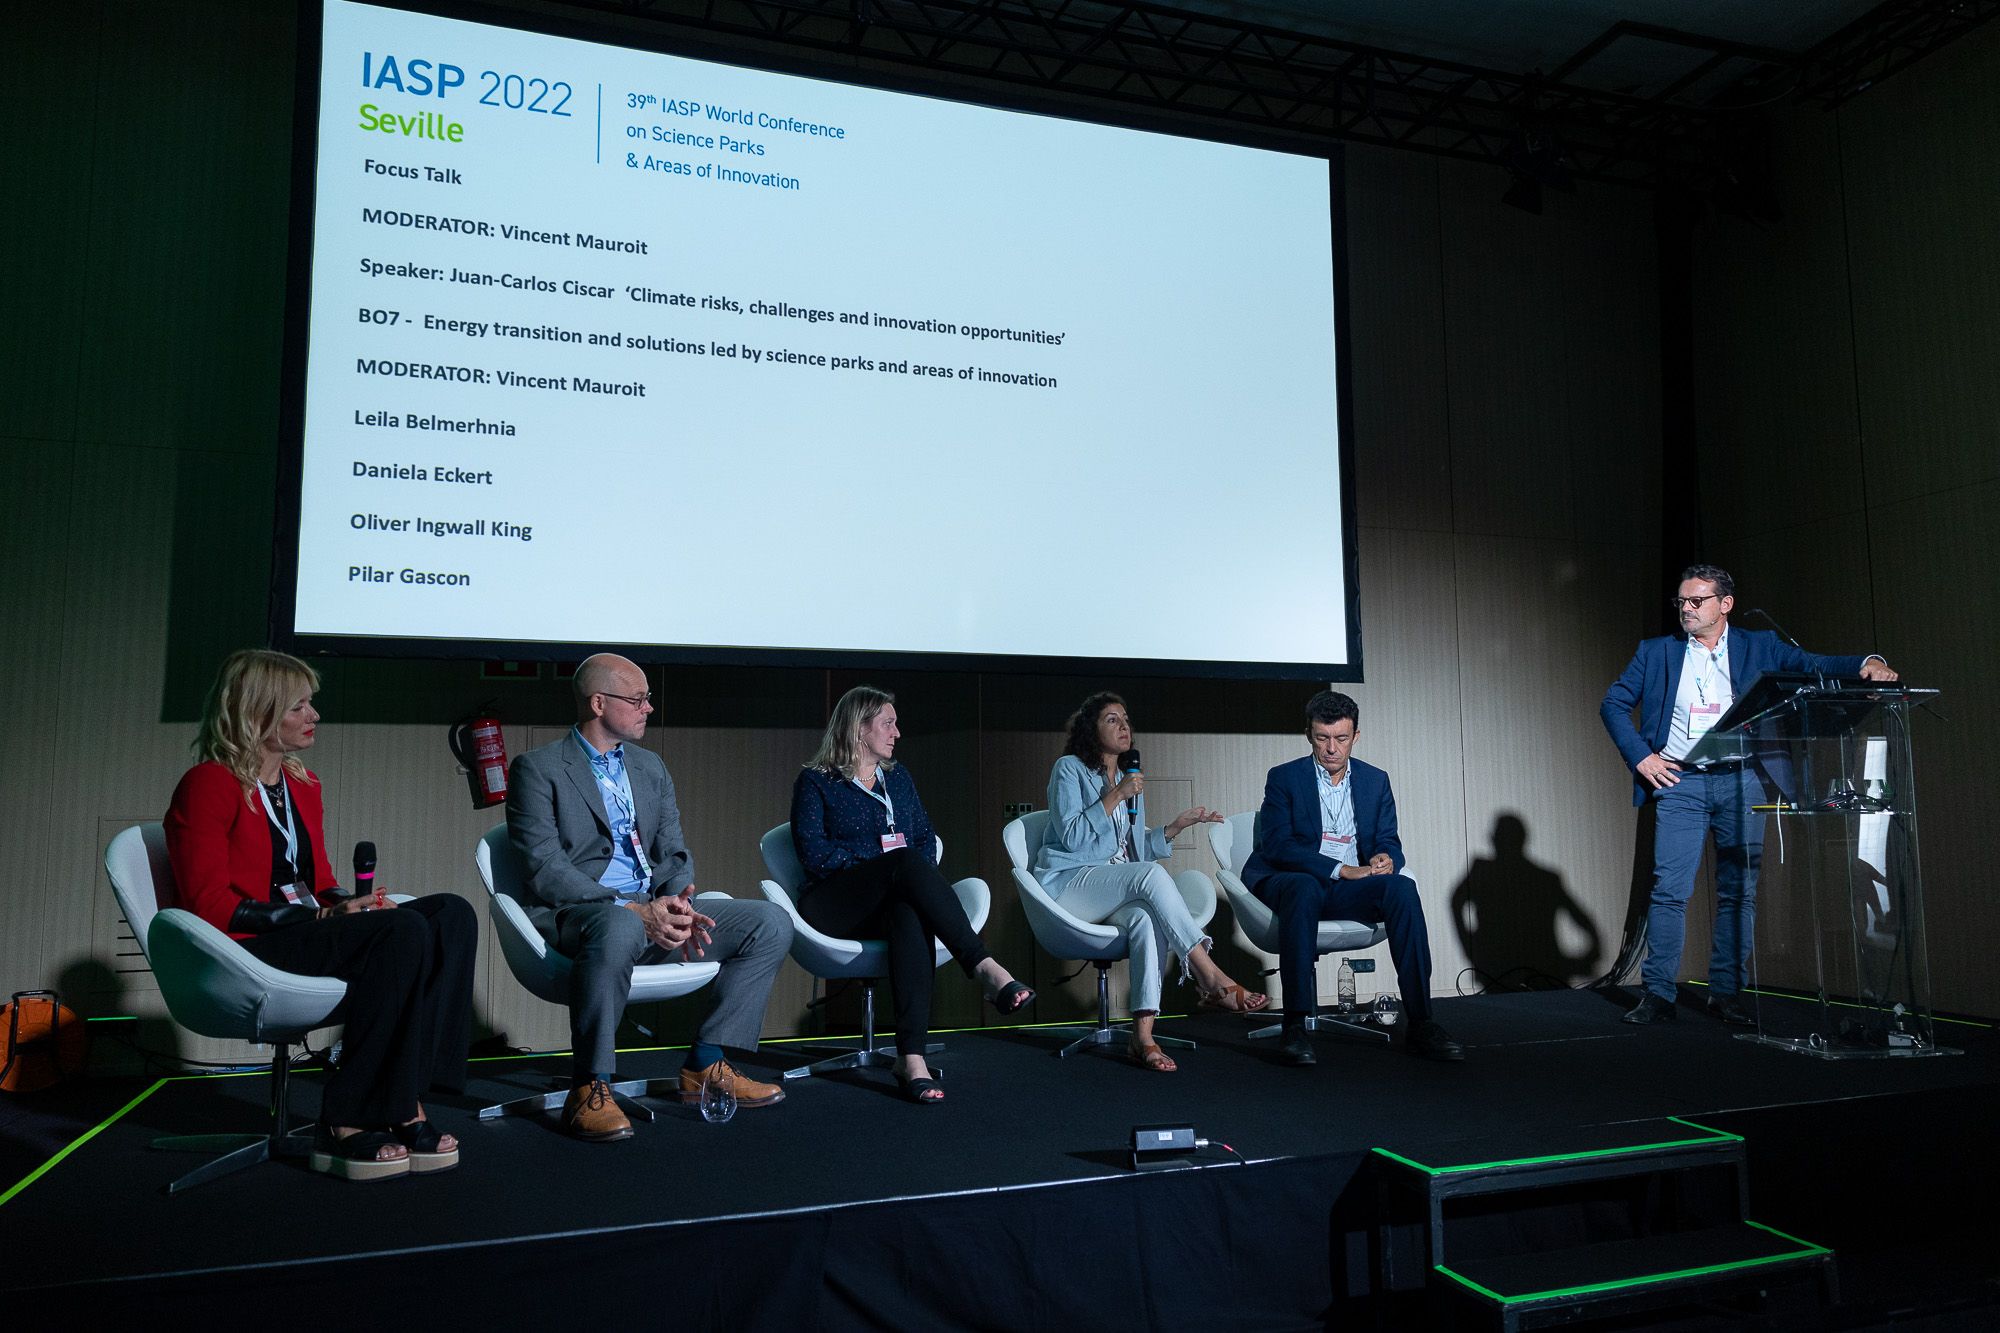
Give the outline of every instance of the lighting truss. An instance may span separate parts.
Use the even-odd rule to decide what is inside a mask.
[[[1778,85],[1781,96],[1832,106],[1991,17],[2000,0],[1891,0],[1810,52],[1793,55],[1633,24],[1619,24],[1549,75],[1513,73],[1440,60],[1139,0],[573,0],[573,5],[821,57],[1104,102],[1301,141],[1339,140],[1396,147],[1503,165],[1506,151],[1527,132],[1555,136],[1572,177],[1648,188],[1709,189],[1732,174],[1730,143],[1734,111],[1675,99],[1726,60],[1748,64],[1747,86]],[[1625,95],[1580,85],[1567,77],[1622,35],[1668,40],[1707,55],[1688,74],[1650,96]]]

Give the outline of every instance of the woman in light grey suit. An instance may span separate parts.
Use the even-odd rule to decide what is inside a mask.
[[[1183,980],[1194,979],[1202,1006],[1247,1014],[1267,1007],[1268,997],[1248,992],[1228,977],[1209,956],[1210,941],[1190,917],[1184,897],[1158,859],[1171,855],[1170,841],[1191,824],[1221,821],[1221,815],[1201,807],[1189,808],[1161,829],[1146,827],[1142,775],[1119,772],[1119,758],[1131,748],[1132,730],[1125,702],[1116,694],[1100,693],[1088,697],[1069,720],[1065,752],[1052,769],[1046,800],[1051,814],[1047,836],[1033,869],[1038,881],[1063,908],[1085,921],[1099,924],[1131,905],[1142,910],[1153,928],[1135,935],[1129,957],[1133,1022],[1130,1046],[1133,1061],[1158,1072],[1172,1072],[1177,1066],[1152,1039],[1168,958],[1180,959]]]

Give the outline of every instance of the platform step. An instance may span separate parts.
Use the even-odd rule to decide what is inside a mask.
[[[1434,1269],[1434,1280],[1504,1314],[1510,1325],[1539,1312],[1618,1300],[1631,1307],[1697,1289],[1817,1270],[1830,1279],[1831,1250],[1747,1220],[1703,1230],[1600,1243],[1563,1250],[1467,1259]]]
[[[1452,1195],[1529,1187],[1562,1179],[1602,1179],[1647,1174],[1715,1161],[1742,1160],[1743,1138],[1675,1116],[1616,1124],[1563,1128],[1557,1136],[1534,1132],[1458,1140],[1400,1152],[1380,1147],[1373,1149],[1382,1166],[1421,1180],[1433,1192]]]

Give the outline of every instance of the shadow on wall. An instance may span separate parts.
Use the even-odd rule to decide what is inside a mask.
[[[1496,817],[1492,832],[1493,857],[1476,860],[1451,897],[1451,914],[1463,948],[1486,991],[1569,987],[1595,978],[1604,943],[1597,925],[1567,890],[1558,872],[1533,862],[1524,854],[1529,832],[1522,818],[1508,811]]]
[[[99,1017],[129,1012],[124,1005],[124,984],[116,973],[99,958],[78,955],[58,968],[53,986],[63,1005],[84,1017]],[[90,1073],[117,1072],[128,1062],[124,1052],[108,1052],[102,1057],[93,1051],[88,1061]],[[131,1028],[138,1025],[98,1024],[91,1032],[92,1041],[112,1035],[130,1042],[136,1035],[130,1031],[111,1033],[113,1027]]]

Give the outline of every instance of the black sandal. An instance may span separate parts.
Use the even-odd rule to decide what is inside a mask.
[[[360,1131],[342,1138],[334,1136],[328,1126],[321,1124],[316,1129],[308,1163],[312,1171],[357,1181],[369,1181],[393,1178],[407,1174],[412,1167],[409,1154],[382,1160],[377,1155],[382,1148],[398,1144],[395,1137],[383,1131]]]
[[[894,1075],[905,1097],[911,1101],[924,1105],[941,1104],[944,1099],[941,1083],[943,1070],[932,1070],[931,1076],[921,1077],[908,1076],[898,1069]]]
[[[1011,1015],[1018,1012],[1034,1001],[1036,994],[1033,989],[1018,981],[1010,981],[1007,985],[990,998],[990,1002],[997,1011],[1003,1015]]]
[[[394,1126],[390,1133],[407,1149],[410,1173],[420,1174],[448,1170],[459,1164],[459,1148],[455,1146],[448,1150],[441,1149],[442,1134],[427,1118]]]

